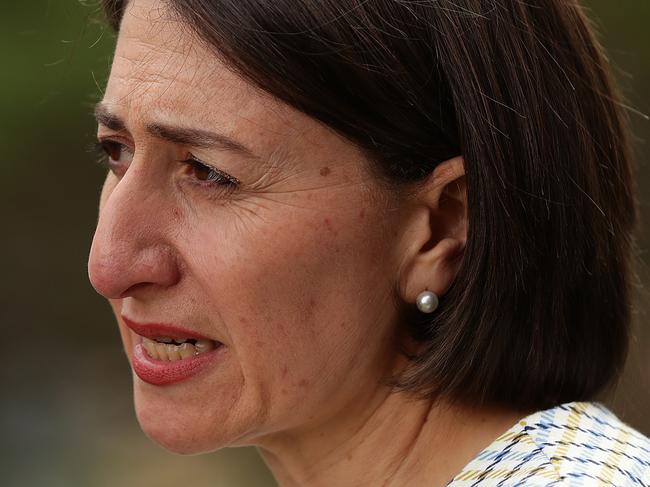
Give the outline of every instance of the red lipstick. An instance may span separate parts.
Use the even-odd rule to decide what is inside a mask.
[[[150,323],[144,324],[138,323],[122,315],[121,317],[126,325],[136,334],[150,338],[161,337],[166,337],[182,339],[192,338],[193,339],[205,339],[212,340],[212,339],[194,331],[173,325],[158,323]]]
[[[180,327],[163,324],[140,324],[122,316],[125,323],[136,335],[136,339],[133,345],[132,362],[132,367],[137,376],[146,383],[159,386],[171,384],[187,380],[198,375],[202,371],[218,363],[226,348],[222,343],[215,341],[195,332]],[[143,336],[152,339],[156,337],[165,337],[184,340],[212,340],[216,347],[186,358],[171,360],[164,360],[152,357],[143,344]]]

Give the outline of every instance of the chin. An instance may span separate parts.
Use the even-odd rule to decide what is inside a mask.
[[[134,403],[137,420],[145,435],[164,448],[174,453],[185,455],[192,455],[214,451],[231,445],[235,435],[229,433],[223,417],[216,411],[207,411],[202,407],[191,400],[185,400],[172,392],[170,388],[163,388],[156,391],[150,384],[134,384]],[[219,404],[211,404],[212,407],[218,408]]]

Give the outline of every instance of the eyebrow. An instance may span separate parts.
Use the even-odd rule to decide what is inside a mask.
[[[215,148],[237,153],[245,157],[256,158],[255,154],[247,147],[241,143],[223,134],[197,129],[177,127],[159,123],[148,123],[145,127],[148,133],[157,138],[165,140],[176,144],[190,146],[200,148]],[[106,105],[100,102],[94,107],[94,114],[98,123],[114,131],[126,131],[126,125],[123,120],[109,110]]]

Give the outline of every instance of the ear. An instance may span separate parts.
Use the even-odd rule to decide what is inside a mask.
[[[464,164],[462,156],[457,156],[439,164],[429,177],[410,197],[409,212],[403,234],[399,288],[402,299],[409,303],[415,303],[418,294],[425,290],[431,290],[441,297],[448,290],[457,274],[465,246],[467,234],[467,203]]]

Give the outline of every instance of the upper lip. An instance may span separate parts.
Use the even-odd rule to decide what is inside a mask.
[[[202,334],[189,329],[174,325],[163,323],[139,323],[121,315],[124,322],[131,330],[137,334],[148,338],[165,337],[181,339],[198,339],[215,340]]]

